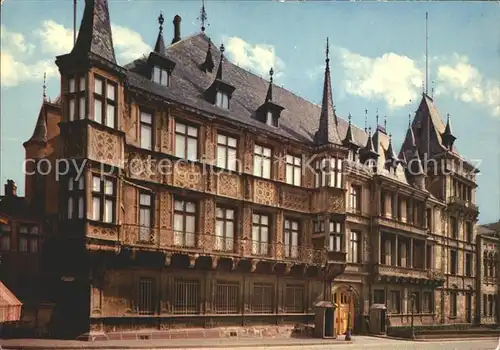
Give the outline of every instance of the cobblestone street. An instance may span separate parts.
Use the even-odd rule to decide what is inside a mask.
[[[252,349],[256,350],[271,349],[275,350],[308,349],[320,350],[335,349],[375,349],[428,350],[495,350],[498,343],[497,339],[442,340],[430,341],[419,341],[415,342],[372,337],[356,336],[351,344],[339,340],[330,342],[316,339],[289,339],[285,340],[265,339],[232,340],[228,339],[210,340],[167,340],[123,341],[108,341],[88,342],[28,339],[22,340],[0,340],[0,349],[21,349],[25,350],[32,349],[49,349],[53,350],[74,349],[181,349],[185,350],[206,349]]]

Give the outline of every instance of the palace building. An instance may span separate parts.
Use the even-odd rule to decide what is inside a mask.
[[[412,314],[416,325],[474,323],[478,301],[476,277],[477,247],[475,243],[478,208],[475,204],[476,170],[459,155],[450,121],[442,121],[432,98],[424,93],[406,132],[405,141],[398,150],[385,126],[361,129],[339,116],[334,107],[327,49],[322,102],[320,107],[273,83],[272,66],[268,81],[227,61],[222,44],[218,49],[204,31],[182,38],[180,17],[175,15],[173,39],[164,37],[162,15],[154,51],[122,67],[116,62],[107,0],[88,0],[73,51],[56,58],[61,77],[60,97],[54,102],[44,101],[31,142],[25,144],[29,168],[26,178],[26,201],[39,201],[46,221],[54,228],[45,234],[46,277],[56,304],[52,317],[59,331],[72,337],[91,332],[103,332],[109,335],[144,329],[165,330],[182,327],[218,327],[312,323],[316,303],[329,300],[337,305],[334,318],[336,333],[368,331],[368,318],[373,304],[384,310],[388,327],[409,325]],[[68,173],[60,178],[39,175],[34,168],[67,159]]]

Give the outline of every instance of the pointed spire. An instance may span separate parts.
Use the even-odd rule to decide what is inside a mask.
[[[327,37],[326,50],[326,57],[325,61],[326,63],[324,81],[322,104],[319,126],[314,138],[315,144],[321,145],[330,143],[337,144],[341,144],[341,139],[337,127],[337,118],[335,112],[332,96],[332,92],[329,62],[329,40]]]
[[[215,65],[212,55],[211,50],[212,43],[210,37],[208,40],[208,49],[206,55],[205,61],[202,63],[201,68],[203,71],[207,72],[207,71],[211,73]]]
[[[116,65],[116,60],[112,36],[108,4],[108,0],[86,0],[85,7],[77,39],[73,49],[71,53],[80,56],[87,56],[91,54],[101,57]]]
[[[390,134],[389,137],[389,143],[388,148],[386,152],[386,163],[390,163],[390,165],[395,166],[399,160],[397,156],[394,151],[392,144],[392,134]]]
[[[271,101],[272,101],[273,97],[273,87],[272,89],[273,83],[273,76],[274,72],[272,67],[269,72],[270,78],[269,86],[268,89],[266,97],[266,102]]]
[[[409,114],[409,117],[408,128],[404,143],[405,148],[409,148],[412,150],[416,148],[416,141],[412,126],[411,125],[411,114]]]
[[[352,117],[350,113],[349,112],[348,119],[348,127],[345,138],[344,137],[343,143],[352,146],[356,146],[357,149],[357,145],[355,142],[352,130],[352,125],[351,121]]]
[[[367,142],[365,146],[361,151],[365,160],[378,157],[378,153],[374,146],[372,134],[372,129],[370,126],[368,129],[368,135]]]
[[[410,171],[410,175],[413,176],[425,175],[425,174],[421,159],[419,155],[418,149],[414,148],[416,149],[412,152],[411,160],[410,158],[408,165],[408,170]]]
[[[217,79],[222,80],[223,78],[223,74],[222,76],[223,70],[222,65],[224,57],[224,53],[225,49],[224,44],[221,44],[220,49],[220,53],[221,53],[220,57],[220,61],[219,66],[217,72],[217,76],[216,74]]]
[[[207,13],[205,7],[205,2],[206,1],[202,0],[202,6],[200,10],[200,15],[198,18],[198,19],[201,23],[201,31],[204,32],[205,32],[206,27],[207,21]]]
[[[164,56],[166,56],[166,48],[163,35],[163,30],[164,18],[162,13],[161,12],[158,18],[159,27],[159,31],[156,43],[154,48],[154,52]]]
[[[449,112],[447,115],[447,122],[444,133],[442,134],[444,146],[450,149],[453,147],[453,144],[456,139],[452,132],[451,122]]]
[[[368,125],[367,127],[368,123],[368,117],[367,113],[368,113],[367,109],[365,109],[365,124],[364,128],[365,134],[368,130],[367,129]]]
[[[43,84],[43,102],[46,102],[47,101],[46,90],[46,73],[44,73]]]

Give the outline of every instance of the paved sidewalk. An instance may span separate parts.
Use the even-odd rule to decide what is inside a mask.
[[[341,339],[330,339],[298,338],[276,339],[257,338],[247,339],[190,339],[146,340],[121,340],[99,341],[92,342],[84,341],[61,340],[39,339],[16,339],[0,340],[0,345],[2,350],[9,349],[21,349],[26,350],[33,349],[58,349],[56,350],[71,349],[191,349],[214,348],[251,348],[263,346],[270,347],[296,346],[333,345],[343,345],[350,344],[353,342],[345,341],[342,336]]]

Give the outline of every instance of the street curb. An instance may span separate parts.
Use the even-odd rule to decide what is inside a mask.
[[[495,336],[482,336],[476,337],[458,338],[460,337],[451,338],[421,339],[417,338],[415,339],[396,337],[386,336],[372,335],[368,335],[371,337],[385,339],[402,341],[413,342],[425,342],[448,341],[455,342],[464,341],[487,340],[495,340],[499,338]]]
[[[130,345],[108,345],[104,344],[100,345],[90,345],[93,343],[85,343],[81,345],[58,346],[50,345],[36,345],[30,346],[16,345],[5,347],[0,346],[0,350],[40,350],[44,349],[57,350],[87,349],[91,350],[100,349],[206,349],[221,348],[225,349],[230,348],[232,349],[237,348],[253,348],[260,344],[216,344],[210,345],[198,344],[172,346],[168,344],[162,345],[149,345],[144,344]],[[320,341],[308,344],[284,342],[279,342],[265,345],[265,343],[261,344],[268,348],[288,346],[321,346],[326,345],[331,346],[349,344],[353,344],[354,340],[348,341],[340,341],[330,342],[326,340],[323,342]]]

